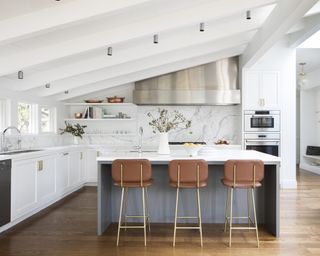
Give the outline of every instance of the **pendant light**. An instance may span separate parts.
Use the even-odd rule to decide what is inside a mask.
[[[69,91],[67,89],[65,92],[64,90],[64,94],[69,94]]]
[[[23,79],[24,78],[24,74],[22,70],[21,70],[19,71],[18,72],[18,79]]]
[[[306,64],[305,62],[300,62],[302,63],[299,63],[300,68],[300,72],[298,74],[298,84],[300,87],[301,89],[306,83],[307,75],[304,70],[304,68]]]
[[[51,87],[50,83],[46,83],[48,84],[45,84],[45,88],[49,89]]]

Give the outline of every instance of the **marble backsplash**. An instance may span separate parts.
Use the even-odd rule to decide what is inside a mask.
[[[241,105],[234,105],[232,106],[138,106],[136,122],[133,122],[132,125],[136,126],[133,130],[138,131],[138,127],[143,127],[144,132],[143,137],[143,145],[154,147],[158,145],[159,135],[152,132],[152,129],[149,125],[150,118],[146,115],[149,111],[156,115],[158,108],[164,108],[170,111],[177,110],[184,115],[187,119],[192,121],[191,128],[187,130],[183,129],[169,132],[169,141],[173,142],[190,141],[203,141],[210,145],[219,139],[226,139],[232,144],[241,144]],[[99,134],[87,134],[78,142],[81,144],[104,145],[115,146],[133,146],[138,144],[138,132],[131,134],[117,134],[113,135]],[[22,148],[37,148],[73,144],[72,136],[66,135],[44,135],[30,135],[22,136]],[[115,130],[122,130],[121,123],[117,122],[108,122],[108,126]],[[10,143],[15,144],[16,137],[8,137]],[[89,128],[94,130],[94,127]]]
[[[151,119],[146,115],[149,111],[156,115],[158,107],[167,109],[171,111],[177,110],[184,115],[187,119],[192,121],[191,128],[187,130],[170,131],[169,136],[169,141],[173,142],[190,141],[203,141],[208,144],[212,144],[219,139],[226,139],[232,144],[241,144],[241,105],[234,105],[232,106],[139,106],[137,109],[137,115],[136,130],[137,132],[139,127],[143,127],[144,132],[143,137],[143,145],[155,146],[158,145],[159,135],[153,133],[152,128],[148,125]],[[124,145],[137,145],[138,141],[138,133],[131,135],[89,135],[85,136],[81,143],[86,144],[91,144]],[[121,130],[121,127],[115,127],[115,129]]]

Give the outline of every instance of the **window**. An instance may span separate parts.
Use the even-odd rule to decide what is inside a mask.
[[[56,113],[55,108],[43,107],[41,107],[40,110],[40,130],[42,133],[55,132],[55,111]]]
[[[17,107],[18,109],[18,128],[20,129],[21,133],[36,133],[37,131],[37,124],[36,126],[37,120],[37,105],[34,104],[24,103],[19,102]]]

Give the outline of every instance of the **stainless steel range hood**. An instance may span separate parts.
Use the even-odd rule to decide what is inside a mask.
[[[207,64],[179,71],[144,80],[138,81],[135,84],[135,89],[133,92],[133,102],[139,105],[229,105],[240,104],[240,92],[238,82],[238,57],[232,57]]]

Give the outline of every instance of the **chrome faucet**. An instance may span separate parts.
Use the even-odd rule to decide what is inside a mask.
[[[1,138],[1,151],[7,151],[9,150],[9,146],[7,145],[7,141],[5,137],[7,131],[10,130],[16,130],[18,133],[19,134],[17,144],[17,149],[21,149],[21,133],[19,129],[17,127],[13,126],[11,126],[7,127],[7,128],[3,130]]]
[[[142,153],[142,143],[143,131],[143,127],[139,127],[139,136],[140,134],[139,140],[138,153]]]

